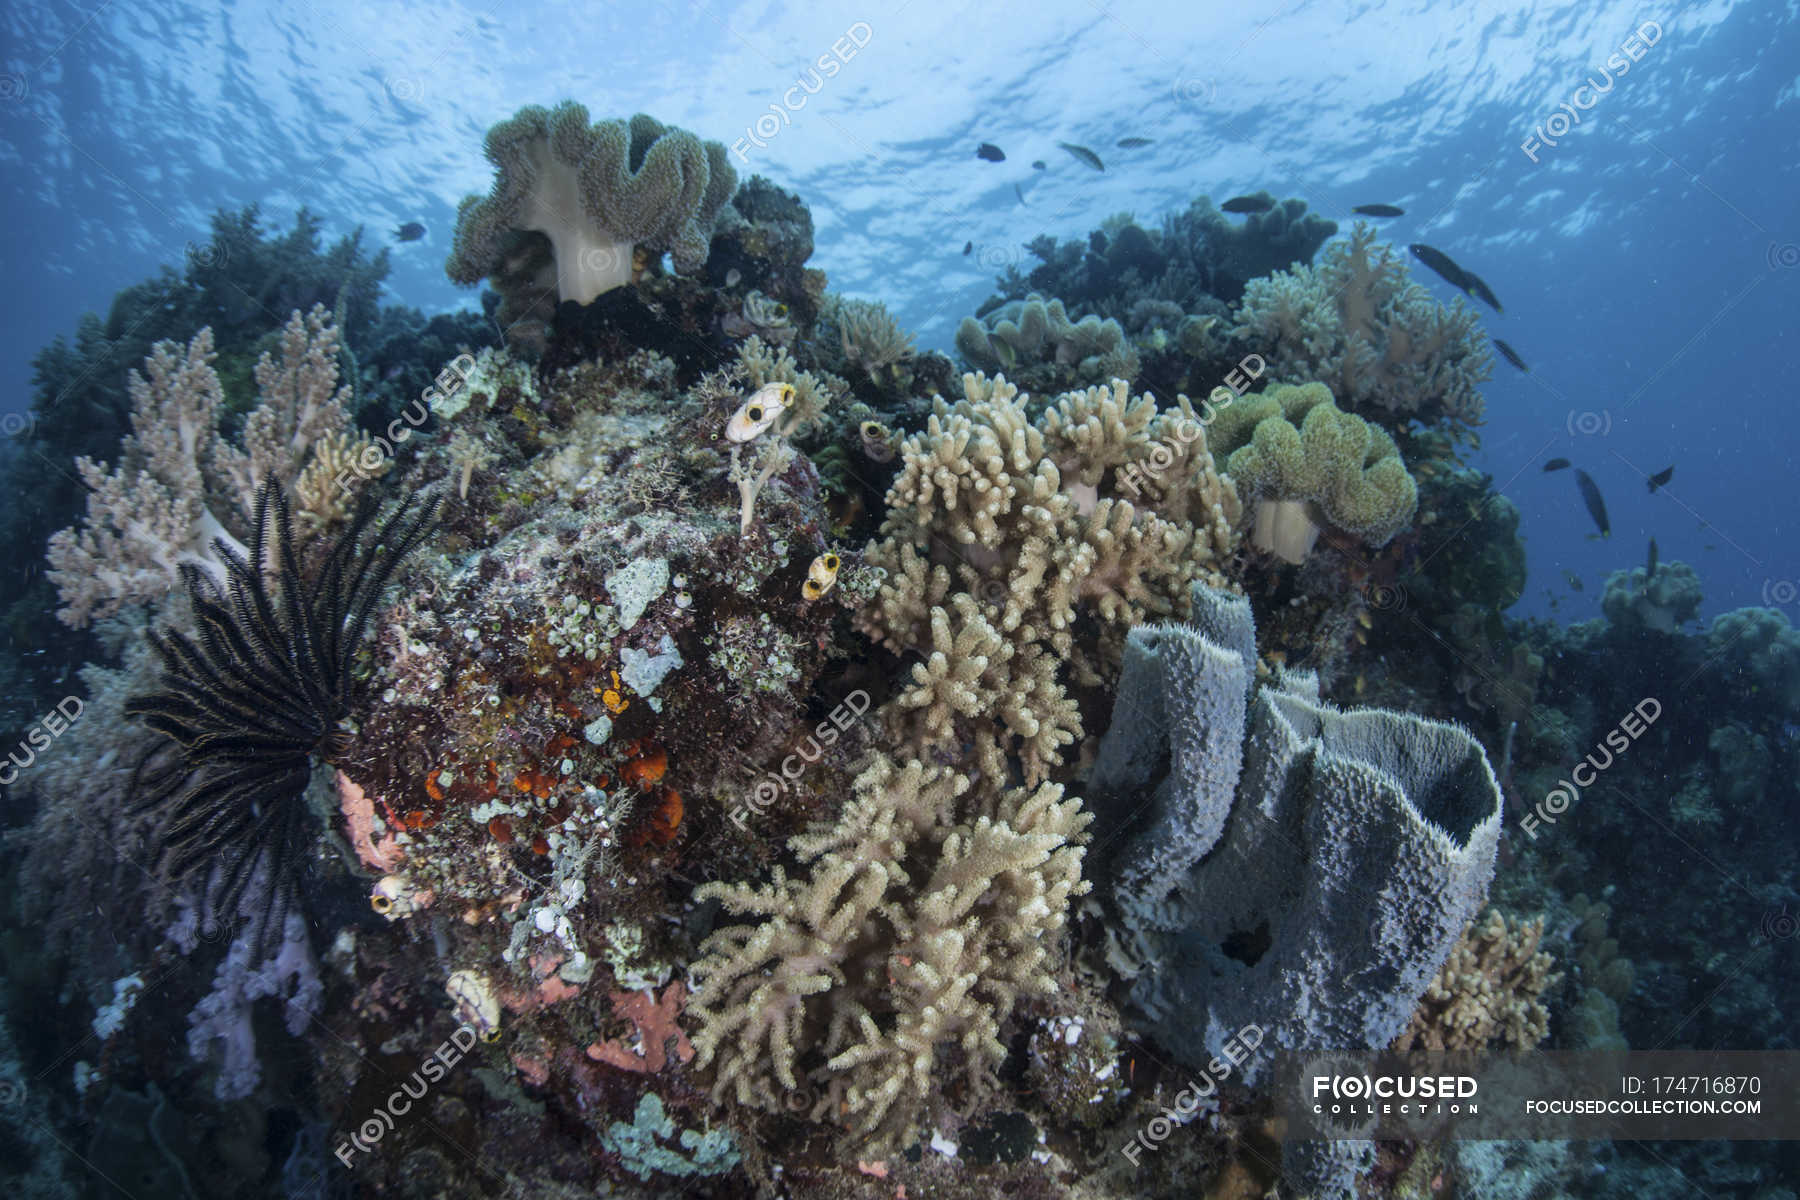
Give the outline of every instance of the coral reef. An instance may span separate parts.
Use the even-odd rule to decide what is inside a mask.
[[[1526,923],[1491,909],[1480,924],[1471,923],[1462,933],[1404,1029],[1392,1044],[1394,1050],[1481,1051],[1497,1045],[1515,1049],[1530,1049],[1542,1041],[1548,1030],[1548,1013],[1540,998],[1562,979],[1551,956],[1540,949],[1545,925],[1542,915]]]
[[[190,564],[183,572],[197,637],[175,629],[151,636],[164,670],[154,689],[128,699],[123,710],[155,734],[134,771],[135,806],[157,816],[158,869],[178,891],[188,892],[206,925],[235,918],[242,900],[254,908],[251,952],[261,951],[267,925],[280,926],[296,896],[296,881],[306,859],[307,792],[315,753],[329,758],[345,739],[339,726],[357,700],[353,666],[374,608],[396,567],[430,534],[437,509],[435,500],[413,507],[411,497],[372,528],[376,505],[367,502],[312,575],[302,575],[295,551],[289,510],[273,477],[260,487],[251,543],[242,555],[219,543],[226,584]]]
[[[184,565],[194,567],[223,583],[226,565],[212,549],[215,538],[237,553],[254,519],[257,488],[266,481],[284,489],[310,470],[301,489],[316,527],[342,516],[344,488],[337,473],[321,480],[320,473],[358,458],[364,444],[347,437],[349,388],[338,386],[336,331],[319,308],[308,314],[293,313],[282,335],[280,360],[265,352],[254,367],[260,400],[244,422],[242,450],[221,437],[218,420],[224,392],[215,370],[211,331],[203,328],[184,349],[172,343],[160,343],[130,380],[133,432],[124,443],[115,469],[82,457],[74,464],[90,490],[84,523],[51,536],[48,552],[49,574],[62,596],[61,620],[76,629],[117,612],[122,605],[159,600],[178,585]]]
[[[1393,246],[1375,242],[1371,227],[1359,222],[1350,239],[1329,246],[1317,268],[1302,266],[1251,281],[1234,316],[1233,333],[1266,359],[1272,383],[1323,382],[1345,408],[1382,420],[1397,430],[1410,421],[1443,426],[1460,437],[1482,422],[1483,402],[1477,387],[1491,375],[1491,358],[1474,313],[1459,297],[1448,310],[1436,303],[1425,289],[1412,282],[1404,257]]]
[[[821,355],[827,366],[842,374],[861,373],[879,384],[902,387],[908,379],[906,365],[914,356],[913,337],[901,329],[882,303],[829,297],[821,313]]]
[[[1272,386],[1263,392],[1247,395],[1222,408],[1210,427],[1213,444],[1244,500],[1255,499],[1252,543],[1290,563],[1303,562],[1325,524],[1379,547],[1410,525],[1417,508],[1417,489],[1390,435],[1370,422],[1336,409],[1331,390],[1319,382],[1297,386]]]
[[[0,490],[0,539],[38,554],[52,532],[76,522],[90,489],[67,465],[79,458],[118,462],[121,442],[131,431],[130,376],[162,341],[185,345],[201,327],[211,328],[225,389],[224,427],[235,432],[239,408],[253,399],[252,366],[293,311],[331,310],[344,347],[366,355],[373,342],[381,285],[390,268],[386,249],[368,254],[359,229],[326,247],[321,242],[322,219],[302,207],[288,231],[265,231],[256,205],[237,212],[219,211],[211,219],[210,236],[189,243],[183,264],[117,293],[104,315],[84,315],[70,340],[59,336],[33,358],[29,423],[13,441],[20,452],[5,463],[9,486]],[[94,647],[56,618],[55,589],[43,572],[16,571],[0,580],[0,608],[15,643],[46,652],[22,657],[23,685],[7,689],[25,715],[61,698],[54,676],[63,664],[91,656]]]
[[[487,131],[485,153],[497,172],[490,195],[466,197],[459,208],[454,248],[445,267],[453,281],[471,285],[489,277],[503,293],[522,286],[540,290],[553,285],[557,299],[586,304],[603,292],[630,282],[643,265],[638,252],[671,253],[677,271],[692,274],[705,266],[716,216],[737,185],[723,146],[638,114],[629,119],[590,123],[586,107],[570,100],[550,109],[530,105]]]
[[[1072,322],[1061,301],[1033,293],[1021,300],[1001,305],[981,319],[966,317],[957,330],[955,343],[965,360],[978,371],[1008,373],[1028,389],[1044,393],[1119,377],[1129,382],[1138,372],[1138,360],[1117,321],[1091,316]]]
[[[1119,213],[1079,243],[1040,238],[958,340],[979,375],[916,347],[882,304],[827,294],[806,204],[759,176],[736,186],[718,147],[642,118],[598,124],[573,104],[496,126],[494,194],[465,204],[452,272],[494,284],[478,315],[377,307],[380,270],[352,238],[320,254],[314,217],[265,240],[251,214],[214,223],[229,256],[133,292],[40,361],[40,424],[21,461],[86,459],[90,510],[20,492],[0,523],[49,532],[66,618],[42,663],[0,663],[9,690],[57,685],[8,765],[16,815],[2,843],[0,1083],[35,1114],[0,1133],[48,1189],[69,1145],[168,1195],[592,1195],[1057,1197],[1615,1193],[1642,1178],[1626,1151],[1284,1140],[1272,1054],[1232,1055],[1247,1026],[1270,1051],[1787,1044],[1800,854],[1771,824],[1796,801],[1800,638],[1776,610],[1740,610],[1696,629],[1700,580],[1682,563],[1613,577],[1599,619],[1569,629],[1504,616],[1525,583],[1518,510],[1457,458],[1487,365],[1468,311],[1436,308],[1365,228],[1308,265],[1334,227],[1291,200],[1242,220],[1201,199],[1152,230]],[[390,494],[441,505],[429,545],[368,515]],[[1716,1169],[1742,1179],[1780,1155],[1739,1143]],[[14,608],[16,645],[50,610]]]
[[[1198,197],[1186,210],[1166,217],[1160,241],[1174,271],[1188,273],[1201,281],[1208,293],[1229,304],[1238,301],[1251,281],[1287,268],[1310,263],[1321,246],[1339,230],[1335,222],[1308,211],[1306,203],[1297,197],[1277,202],[1272,194],[1260,191],[1255,197],[1270,202],[1269,209],[1235,220],[1216,209],[1208,196]]]
[[[1638,567],[1612,572],[1606,582],[1601,607],[1608,622],[1622,632],[1646,631],[1671,635],[1681,626],[1695,619],[1703,599],[1700,580],[1693,568],[1685,562],[1671,561],[1660,565],[1654,580],[1646,580],[1646,568]]]
[[[1204,430],[1184,396],[1161,412],[1149,396],[1131,399],[1124,381],[1062,396],[1034,422],[1026,417],[1026,397],[1004,379],[964,376],[964,397],[953,406],[938,398],[925,430],[904,440],[880,539],[864,552],[869,565],[889,572],[873,605],[858,611],[858,626],[896,654],[921,654],[889,714],[890,725],[911,754],[928,759],[940,750],[968,748],[985,789],[1004,787],[1015,758],[1027,784],[1049,777],[1082,734],[1083,722],[1070,687],[1091,687],[1112,678],[1125,632],[1135,624],[1185,612],[1189,583],[1215,573],[1234,548],[1240,510],[1235,490],[1215,470]]]
[[[935,1127],[947,1107],[966,1118],[994,1091],[994,1071],[1007,1053],[999,1035],[1018,998],[1052,989],[1047,964],[1071,899],[1085,892],[1078,841],[1090,818],[1053,783],[1007,793],[989,806],[962,801],[970,780],[950,770],[878,758],[860,775],[838,821],[790,843],[807,877],[790,879],[779,867],[769,885],[707,884],[696,898],[717,898],[734,914],[764,918],[755,924],[730,925],[712,934],[695,966],[698,1066],[716,1065],[715,1093],[771,1112],[806,1111],[813,1120],[844,1120],[856,1152],[877,1158],[906,1148],[924,1125]],[[940,1052],[954,1053],[959,1069],[945,1074]]]
[[[1318,703],[1309,677],[1290,676],[1250,693],[1249,660],[1255,637],[1243,600],[1197,586],[1194,624],[1150,626],[1132,633],[1114,718],[1087,782],[1101,821],[1119,822],[1129,836],[1106,870],[1128,953],[1142,965],[1130,991],[1134,1006],[1169,1050],[1200,1068],[1238,1030],[1254,1022],[1279,1046],[1299,1050],[1386,1046],[1399,1034],[1487,892],[1499,835],[1501,793],[1479,745],[1457,728],[1380,710],[1339,711]],[[1165,757],[1171,769],[1148,795],[1153,772]],[[1241,741],[1241,756],[1223,749]],[[1369,928],[1388,931],[1371,942]]]
[[[1708,653],[1718,661],[1718,668],[1760,704],[1791,721],[1800,715],[1800,632],[1792,627],[1785,613],[1777,609],[1751,607],[1722,613],[1713,618],[1706,635]]]

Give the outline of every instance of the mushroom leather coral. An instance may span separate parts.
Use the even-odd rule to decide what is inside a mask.
[[[525,248],[525,234],[535,233],[547,238],[554,258],[557,298],[584,304],[632,279],[635,248],[672,252],[676,270],[690,274],[705,264],[715,217],[736,186],[736,174],[726,160],[723,146],[641,115],[591,124],[585,106],[567,101],[550,110],[530,105],[488,131],[485,149],[497,172],[493,190],[487,197],[466,197],[459,210],[454,249],[445,267],[454,281],[471,285],[490,275],[512,274],[510,264]]]

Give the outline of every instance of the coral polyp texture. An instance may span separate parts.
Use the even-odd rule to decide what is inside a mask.
[[[1423,287],[1412,281],[1404,256],[1392,245],[1376,242],[1373,229],[1360,221],[1349,239],[1328,245],[1317,267],[1301,265],[1250,281],[1235,312],[1232,333],[1266,359],[1274,383],[1323,382],[1343,407],[1399,427],[1412,420],[1465,433],[1482,422],[1483,402],[1478,387],[1491,374],[1492,360],[1475,312],[1459,296],[1448,309],[1437,303]]]
[[[1331,391],[1321,383],[1276,387],[1238,398],[1218,411],[1211,428],[1213,439],[1241,496],[1254,503],[1252,543],[1291,563],[1303,562],[1324,527],[1338,528],[1372,546],[1381,546],[1410,525],[1417,510],[1417,488],[1392,437],[1376,425],[1336,408]]]
[[[460,205],[448,273],[454,281],[470,285],[492,276],[495,282],[554,289],[556,298],[586,305],[601,293],[632,281],[636,252],[671,253],[677,271],[691,274],[704,266],[716,217],[737,185],[723,146],[643,115],[591,123],[587,108],[570,100],[550,109],[530,105],[488,131],[484,149],[497,174],[487,197],[469,196]],[[548,248],[551,269],[521,280],[541,251],[533,250],[532,237]]]
[[[1006,372],[1030,387],[1043,388],[1101,382],[1116,375],[1130,381],[1138,371],[1138,360],[1117,320],[1090,316],[1072,322],[1060,299],[1048,299],[1034,293],[1021,300],[1002,305],[983,319],[965,318],[956,332],[956,347],[970,365],[981,371]]]
[[[714,1092],[771,1112],[803,1111],[813,1119],[844,1123],[846,1148],[874,1159],[906,1148],[922,1129],[953,1113],[967,1120],[997,1089],[996,1071],[1007,1054],[1001,1034],[1018,999],[1051,991],[1054,947],[1072,899],[1084,893],[1079,840],[1091,817],[1055,784],[1011,791],[986,804],[971,796],[969,779],[949,769],[877,758],[857,779],[839,820],[790,842],[807,877],[791,879],[779,868],[768,885],[707,884],[695,898],[721,900],[729,913],[761,919],[714,932],[693,970],[701,983],[689,1011],[699,1019],[697,1066],[716,1070]]]
[[[1029,784],[1050,777],[1085,731],[1073,687],[1094,687],[1114,678],[1124,635],[1139,622],[1186,613],[1189,584],[1215,573],[1235,547],[1241,510],[1235,489],[1215,468],[1203,428],[1184,396],[1162,410],[1149,395],[1132,398],[1124,381],[1061,396],[1034,421],[1027,417],[1027,397],[1001,377],[966,375],[963,398],[952,405],[938,397],[925,429],[903,441],[880,540],[867,548],[865,561],[888,572],[875,601],[856,614],[861,628],[911,664],[890,712],[890,728],[921,758],[966,745],[990,789],[1019,774]]]
[[[265,351],[255,365],[259,399],[244,422],[241,448],[220,435],[221,406],[227,397],[216,371],[211,329],[201,329],[185,347],[160,342],[130,380],[132,434],[124,440],[114,469],[81,457],[75,464],[89,490],[84,522],[51,536],[48,549],[49,575],[62,596],[61,620],[77,629],[128,604],[158,601],[178,586],[182,565],[196,565],[224,583],[225,565],[212,549],[216,538],[239,552],[255,518],[257,485],[268,479],[283,487],[298,483],[304,511],[315,527],[343,517],[349,489],[323,473],[347,457],[353,462],[367,442],[349,433],[348,386],[339,386],[337,332],[322,308],[293,314],[282,333],[279,358]]]

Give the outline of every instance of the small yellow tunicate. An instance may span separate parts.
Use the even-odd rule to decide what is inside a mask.
[[[809,601],[818,600],[828,593],[835,584],[841,562],[839,554],[828,552],[816,557],[809,566],[807,579],[803,584],[803,597]]]
[[[754,440],[767,430],[794,401],[795,389],[790,383],[767,383],[750,396],[728,421],[725,434],[731,442],[741,443]]]

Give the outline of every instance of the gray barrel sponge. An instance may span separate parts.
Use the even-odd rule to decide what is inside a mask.
[[[1139,928],[1170,929],[1181,921],[1180,913],[1164,913],[1165,903],[1196,861],[1217,843],[1230,810],[1242,763],[1243,740],[1255,663],[1254,624],[1247,598],[1196,586],[1191,624],[1141,626],[1128,633],[1114,715],[1089,778],[1089,793],[1109,802],[1099,810],[1105,826],[1133,826],[1137,830],[1112,860],[1118,865],[1112,881],[1115,899]]]
[[[1196,627],[1166,626],[1132,632],[1114,717],[1090,776],[1089,794],[1124,839],[1108,868],[1117,919],[1148,959],[1131,986],[1132,1005],[1167,1049],[1200,1069],[1245,1025],[1259,1026],[1269,1047],[1298,1051],[1385,1047],[1401,1031],[1464,925],[1486,899],[1501,827],[1501,792],[1480,745],[1463,729],[1407,714],[1367,709],[1343,712],[1319,701],[1303,675],[1260,689],[1251,700],[1240,752],[1222,751],[1247,690],[1244,641],[1247,613],[1223,625],[1230,647]],[[1206,625],[1232,605],[1197,585],[1195,608]],[[1252,1055],[1242,1077],[1253,1086],[1269,1056]]]

